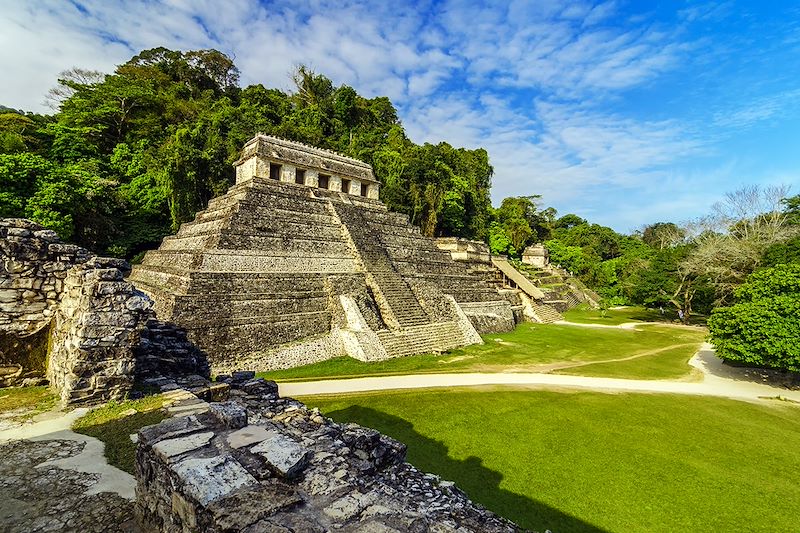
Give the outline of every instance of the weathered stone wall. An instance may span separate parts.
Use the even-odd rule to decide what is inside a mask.
[[[528,247],[524,250],[523,255],[522,262],[540,268],[545,268],[549,263],[549,251],[540,243]]]
[[[146,322],[152,316],[151,301],[122,278],[128,263],[117,259],[94,258],[69,270],[64,282],[64,291],[53,321],[47,378],[66,404],[94,402],[123,398],[132,388],[136,361],[133,349]]]
[[[292,165],[291,178],[294,178],[294,169],[298,167],[313,172],[316,177],[320,173],[327,173],[333,177],[354,179],[366,183],[377,185],[371,166],[359,160],[344,156],[334,152],[292,141],[265,135],[258,135],[245,144],[240,159],[234,164],[237,168],[237,184],[254,176],[269,177],[269,161]]]
[[[436,245],[442,250],[448,251],[455,261],[491,263],[491,254],[488,245],[482,242],[454,237],[441,237],[436,239]]]
[[[14,333],[20,336],[33,334],[49,324],[55,314],[68,270],[74,266],[88,261],[94,255],[78,246],[61,243],[56,233],[28,220],[7,218],[0,220],[0,331]]]
[[[0,220],[0,386],[40,383],[45,374],[47,356],[50,340],[50,325],[57,311],[68,272],[73,266],[84,263],[94,256],[81,247],[61,243],[56,233],[28,220],[7,218]]]
[[[151,318],[146,323],[140,334],[138,341],[133,348],[136,362],[135,375],[136,382],[144,382],[149,379],[157,379],[166,377],[177,378],[192,376],[210,377],[210,367],[206,354],[188,340],[186,331],[173,324],[167,323]]]
[[[187,341],[185,333],[173,326],[155,321],[151,300],[123,278],[131,270],[127,262],[119,259],[97,257],[81,247],[61,243],[55,233],[27,220],[17,219],[0,219],[0,293],[4,296],[0,305],[0,386],[28,384],[44,375],[66,404],[90,403],[122,398],[131,391],[136,375],[142,378],[164,375],[210,374],[205,355]]]
[[[144,530],[165,532],[288,531],[319,533],[334,531],[395,533],[408,532],[430,533],[517,532],[521,528],[476,505],[452,483],[420,471],[404,461],[406,446],[373,430],[353,424],[339,425],[293,399],[278,397],[274,383],[255,379],[245,372],[223,378],[231,384],[230,401],[202,406],[195,403],[173,409],[187,414],[139,431],[136,471],[136,513]]]
[[[475,328],[479,333],[502,332],[506,332],[513,331],[517,322],[511,306],[505,301],[500,301],[496,302],[484,302],[462,303],[460,306]]]

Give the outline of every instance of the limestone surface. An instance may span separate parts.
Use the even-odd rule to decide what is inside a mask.
[[[280,398],[269,383],[258,379],[244,381],[231,378],[230,400],[247,409],[249,426],[231,430],[213,410],[201,414],[172,418],[138,432],[136,512],[144,529],[167,532],[278,531],[301,531],[311,533],[334,531],[399,533],[412,531],[422,533],[516,532],[522,529],[471,502],[455,485],[430,474],[425,474],[404,461],[406,446],[373,430],[353,424],[338,424],[291,398]],[[165,446],[178,453],[161,454]],[[240,387],[248,382],[248,392]]]

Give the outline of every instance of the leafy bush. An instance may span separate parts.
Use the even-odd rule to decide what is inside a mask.
[[[715,309],[708,322],[712,343],[716,346],[718,355],[726,360],[753,365],[800,372],[800,264],[785,264],[755,272],[735,292],[736,303],[732,306]]]

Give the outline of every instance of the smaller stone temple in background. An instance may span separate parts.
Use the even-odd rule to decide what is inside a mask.
[[[542,243],[537,243],[526,248],[523,253],[522,262],[540,268],[545,268],[549,263],[549,253]]]

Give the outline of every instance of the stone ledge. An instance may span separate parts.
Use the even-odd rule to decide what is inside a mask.
[[[518,526],[474,504],[452,483],[424,473],[404,461],[406,446],[376,431],[353,424],[338,424],[293,399],[278,397],[274,383],[252,378],[250,372],[237,372],[223,377],[231,386],[231,399],[221,411],[246,410],[249,424],[235,429],[215,415],[214,403],[210,412],[167,420],[139,431],[136,470],[136,513],[144,529],[172,533],[188,531],[218,532],[229,531],[296,531],[322,533],[330,530],[399,533],[409,531],[448,533],[509,533],[523,531]]]

